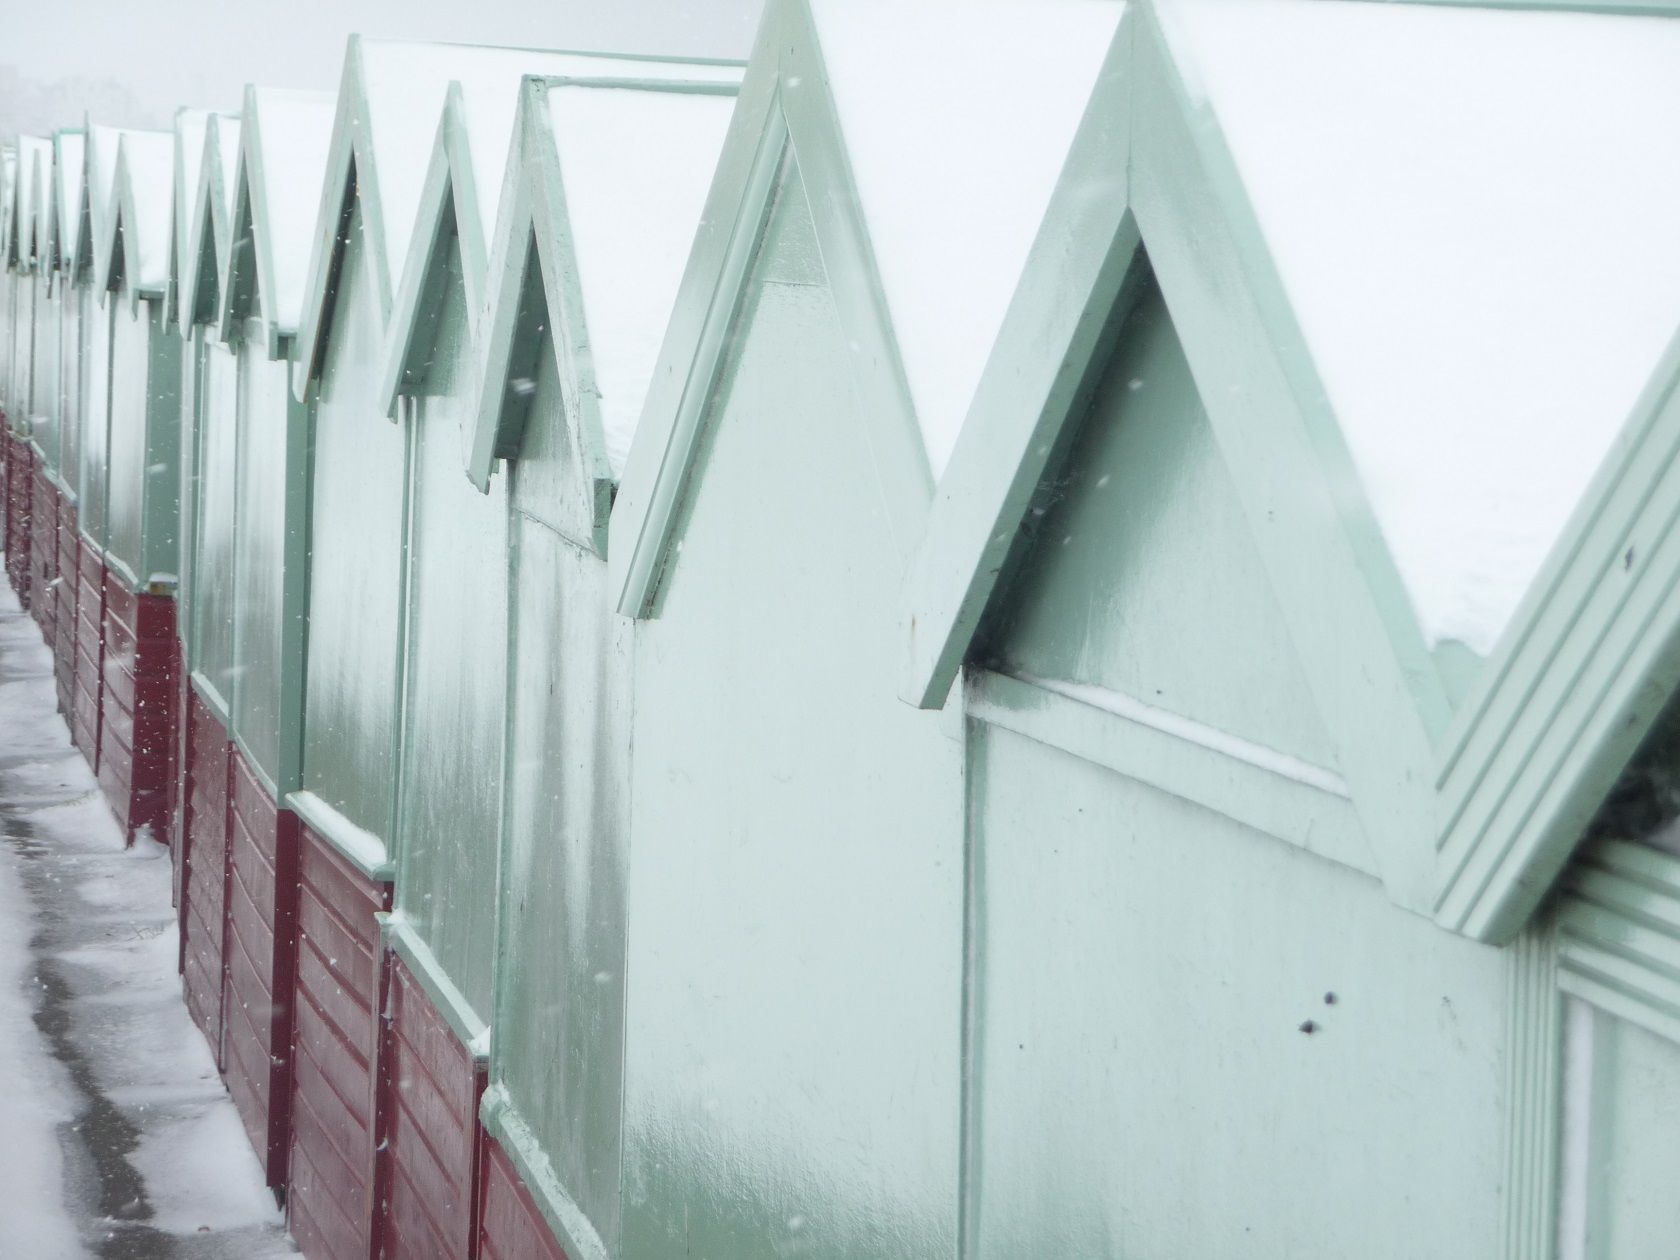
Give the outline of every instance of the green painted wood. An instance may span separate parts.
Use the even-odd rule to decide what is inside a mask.
[[[637,439],[628,461],[614,510],[610,559],[616,606],[626,616],[647,616],[657,600],[703,420],[728,358],[730,331],[787,147],[797,151],[812,210],[812,229],[821,246],[853,370],[880,491],[891,518],[900,569],[907,562],[926,525],[932,481],[845,148],[811,14],[802,0],[768,6],[677,301],[644,412],[657,431]],[[486,462],[482,448],[475,457],[475,471]]]
[[[624,1255],[871,1257],[954,1256],[956,1247],[961,913],[960,747],[948,722],[894,698],[900,536],[875,462],[846,332],[828,285],[772,280],[785,259],[773,253],[750,283],[686,489],[657,617],[637,625],[626,1057]],[[790,173],[774,215],[808,216],[804,187]]]
[[[177,600],[177,631],[182,645],[183,665],[189,676],[197,667],[196,569],[200,545],[199,526],[202,449],[202,429],[199,412],[203,401],[199,365],[207,332],[202,324],[188,323],[182,326],[180,382],[180,456],[178,482],[179,510],[179,544]]]
[[[1013,578],[975,652],[977,658],[1011,675],[1061,680],[1125,694],[1148,705],[1334,773],[1337,751],[1324,727],[1292,638],[1266,576],[1243,509],[1158,289],[1150,285],[1121,332],[1120,348],[1107,366],[1089,412],[1076,430],[1064,459],[1049,468],[1049,486],[1027,513]]]
[[[1566,1126],[1564,1171],[1560,1193],[1559,1256],[1564,1260],[1610,1260],[1621,1257],[1662,1255],[1671,1246],[1680,1222],[1680,1205],[1671,1191],[1680,1166],[1673,1141],[1672,1118],[1680,1104],[1680,1044],[1584,1003],[1571,1003],[1565,1067]]]
[[[1495,1254],[1505,1121],[1504,1022],[1508,959],[1393,907],[1377,883],[1094,765],[998,728],[970,731],[970,929],[966,1256],[1390,1256]]]
[[[302,786],[381,844],[390,844],[395,799],[402,616],[402,536],[405,514],[405,434],[385,420],[375,398],[382,314],[364,244],[361,211],[350,214],[330,340],[313,420],[307,656],[303,728]]]
[[[238,417],[237,360],[233,349],[206,333],[200,333],[196,393],[200,400],[198,435],[199,500],[195,523],[194,593],[192,610],[195,651],[194,675],[221,719],[228,722],[234,694],[235,556]]]
[[[1390,561],[1379,563],[1372,545],[1378,533],[1339,442],[1304,347],[1261,246],[1258,228],[1234,184],[1229,157],[1187,102],[1197,99],[1181,82],[1165,36],[1146,20],[1138,31],[1131,181],[1140,230],[1257,540],[1266,569],[1301,654],[1390,891],[1396,902],[1421,912],[1432,905],[1431,797],[1426,788],[1434,737],[1446,720],[1445,698]]]
[[[394,910],[462,994],[473,1037],[486,1027],[492,1012],[505,711],[507,572],[507,513],[505,480],[481,495],[462,474],[463,432],[476,399],[476,366],[459,250],[449,244],[443,274],[431,363],[408,422],[407,628],[400,778],[396,820],[397,873]]]
[[[82,356],[83,352],[82,313],[77,291],[69,285],[65,276],[61,273],[55,281],[60,319],[59,393],[61,410],[60,419],[60,450],[57,468],[59,483],[71,503],[79,502],[81,431],[84,417]]]
[[[75,289],[85,336],[82,365],[84,409],[80,447],[80,496],[78,529],[97,552],[103,553],[106,545],[110,422],[110,372],[113,323],[116,313],[114,303],[103,303],[92,284],[82,280]]]
[[[172,593],[178,578],[179,549],[180,376],[182,364],[180,335],[162,298],[152,298],[140,303],[147,330],[148,377],[145,404],[145,461],[141,471],[142,502],[141,511],[142,531],[137,576],[139,583],[157,593]]]
[[[1105,364],[1115,322],[1130,306],[1139,243],[1127,196],[1126,175],[1130,137],[1130,71],[1133,18],[1123,20],[1069,154],[1068,167],[1090,180],[1099,170],[1103,195],[1053,198],[1000,333],[947,467],[936,489],[928,525],[907,574],[905,603],[906,671],[901,687],[905,698],[926,708],[943,706],[984,615],[1063,426],[1090,403],[1092,364]],[[1019,337],[1031,340],[1032,354],[1009,353]]]
[[[111,386],[106,547],[108,563],[120,569],[131,588],[145,579],[141,567],[146,469],[147,409],[152,338],[145,308],[132,307],[117,293],[106,295],[107,306],[114,308],[111,356]]]
[[[33,337],[32,391],[29,412],[32,445],[47,476],[56,483],[60,478],[61,440],[61,420],[63,408],[60,356],[61,322],[60,301],[53,287],[51,273],[38,264],[29,281],[35,289],[35,327]]]
[[[17,432],[26,431],[31,402],[36,291],[28,272],[14,271],[13,312],[11,327],[11,367],[7,410],[9,422]]]
[[[231,731],[250,761],[272,787],[282,782],[282,697],[288,663],[284,650],[287,535],[290,522],[287,515],[288,454],[296,405],[289,387],[288,361],[268,358],[265,329],[261,319],[247,319],[236,353],[234,495],[236,506],[233,540],[233,692],[231,698]]]
[[[1498,653],[1465,705],[1438,763],[1438,917],[1443,924],[1495,942],[1509,939],[1531,915],[1580,841],[1594,813],[1621,776],[1680,680],[1680,605],[1673,596],[1680,579],[1680,407],[1680,339],[1668,351],[1519,612]]]
[[[550,341],[542,339],[525,439],[511,467],[513,567],[508,692],[509,747],[499,957],[492,1081],[502,1092],[510,1121],[529,1136],[549,1174],[535,1189],[570,1254],[617,1255],[620,1229],[620,1144],[630,763],[630,626],[610,615],[604,562],[588,544],[558,531],[553,518],[588,517],[588,485],[566,477],[577,445]]]

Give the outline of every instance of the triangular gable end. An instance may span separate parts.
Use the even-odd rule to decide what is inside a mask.
[[[56,156],[56,177],[53,264],[65,283],[73,283],[75,265],[80,247],[79,237],[83,227],[83,217],[85,166],[85,133],[79,130],[66,129],[55,136]]]
[[[834,99],[831,94],[807,0],[774,0],[766,11],[742,88],[618,493],[611,526],[609,581],[620,613],[639,619],[651,615],[677,524],[678,508],[701,437],[713,392],[790,147],[797,151],[822,253],[852,355],[877,473],[899,545],[906,554],[919,534],[932,484],[929,464],[846,157]]]
[[[522,86],[514,136],[515,151],[508,170],[487,284],[490,295],[480,357],[483,369],[477,415],[467,459],[468,476],[486,492],[494,459],[517,457],[526,430],[532,390],[545,343],[553,347],[567,416],[584,418],[568,425],[564,438],[574,449],[577,484],[571,503],[558,505],[563,535],[604,557],[615,483],[606,457],[594,397],[578,397],[575,365],[560,330],[568,312],[579,309],[575,266],[557,262],[553,254],[568,252],[563,197],[556,195],[557,163],[552,136],[546,130],[546,81],[528,79]]]
[[[187,336],[195,326],[215,323],[219,317],[220,289],[223,267],[231,247],[229,231],[232,168],[237,168],[240,124],[236,116],[211,114],[206,123],[197,180],[188,195],[190,208],[184,224],[179,271],[178,317],[182,334]]]
[[[32,271],[35,262],[37,221],[41,218],[40,192],[51,173],[52,145],[48,138],[23,135],[18,137],[18,172],[11,231],[8,235],[7,262],[12,270],[22,273]]]
[[[126,132],[120,141],[113,201],[115,205],[114,226],[118,243],[114,252],[111,276],[113,287],[121,287],[126,294],[131,314],[141,299],[161,300],[167,296],[173,174],[174,136],[170,132]]]
[[[316,186],[310,176],[324,164],[334,103],[325,93],[246,87],[228,222],[230,244],[222,264],[217,322],[220,339],[235,339],[242,321],[260,313],[265,326],[266,353],[272,361],[288,357],[295,330],[295,310],[302,284],[299,271],[315,221],[306,207],[315,203],[308,190]],[[272,159],[284,174],[267,170]]]
[[[1629,620],[1669,574],[1653,521],[1633,518],[1638,497],[1624,452],[1655,437],[1629,436],[1582,506],[1454,721],[1447,663],[1430,652],[1360,482],[1276,262],[1209,99],[1178,8],[1141,7],[1125,71],[1088,118],[962,435],[906,587],[907,699],[940,705],[973,640],[1012,545],[1120,296],[1130,252],[1147,246],[1325,716],[1393,900],[1484,940],[1508,939],[1536,903],[1671,683],[1677,654],[1671,624]],[[1648,391],[1639,414],[1652,434],[1671,385],[1665,376]],[[1570,641],[1566,626],[1581,609],[1581,589],[1595,587],[1594,623]],[[1584,662],[1619,674],[1583,691],[1576,683]],[[1113,198],[1091,198],[1091,187],[1115,188]],[[1627,551],[1635,530],[1650,535]]]
[[[450,251],[459,252],[469,320],[476,318],[483,304],[487,226],[478,221],[472,158],[466,135],[461,84],[452,82],[446,96],[421,193],[420,203],[400,286],[394,298],[391,332],[378,390],[388,416],[396,416],[400,394],[419,387],[424,366],[432,357],[443,278]]]
[[[1298,399],[1311,396],[1311,365],[1295,329],[1276,315],[1287,311],[1218,139],[1184,87],[1153,7],[1137,9],[1118,36],[940,488],[926,536],[910,569],[906,587],[907,700],[940,706],[969,650],[1058,443],[1090,394],[1094,366],[1104,361],[1138,250],[1147,248],[1273,584],[1367,830],[1383,880],[1396,902],[1423,911],[1431,900],[1430,801],[1407,785],[1425,780],[1431,760],[1431,725],[1445,725],[1445,702],[1420,636],[1396,637],[1388,587],[1373,590],[1354,531],[1323,529],[1323,521],[1347,519]]]
[[[1097,358],[1091,398],[1055,443],[1040,498],[1033,503],[974,650],[965,711],[1036,738],[1068,746],[1125,775],[1369,875],[1375,866],[1302,662],[1258,552],[1258,546],[1159,287],[1141,258],[1111,350]]]
[[[516,457],[525,436],[530,391],[541,340],[548,340],[558,365],[569,441],[576,451],[578,517],[573,540],[603,556],[619,468],[615,453],[627,448],[654,363],[638,354],[662,328],[693,237],[735,95],[732,82],[553,78],[527,80],[520,97],[517,159],[509,173],[491,268],[489,321],[484,338],[484,376],[468,464],[469,477],[485,488],[496,459]],[[635,253],[637,274],[626,274],[625,250]]]
[[[196,210],[208,129],[212,115],[211,111],[183,108],[176,111],[173,136],[174,153],[167,268],[166,321],[178,326],[184,323],[181,317],[193,216]]]

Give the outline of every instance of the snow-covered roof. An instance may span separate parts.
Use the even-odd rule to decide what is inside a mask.
[[[13,270],[27,270],[34,252],[34,236],[39,206],[37,187],[39,180],[51,176],[52,145],[49,138],[21,134],[18,138],[18,158],[14,207],[14,228],[11,241],[7,244],[7,259]]]
[[[913,402],[935,478],[949,456],[1124,7],[1111,0],[810,0],[824,64]]]
[[[449,68],[461,91],[462,115],[474,167],[474,184],[481,222],[488,232],[494,225],[513,134],[521,78],[532,76],[585,78],[607,80],[643,79],[738,84],[742,67],[732,64],[676,62],[562,52],[449,46]]]
[[[474,196],[485,233],[492,225],[512,135],[520,79],[528,75],[672,79],[717,82],[739,81],[738,66],[587,53],[359,38],[349,40],[334,135],[329,180],[336,188],[356,162],[355,193],[367,217],[367,241],[375,270],[394,298],[408,253],[440,119],[452,84],[459,85],[468,145],[472,152]],[[318,223],[303,321],[307,340],[319,334],[337,223]],[[323,214],[333,214],[337,197],[322,202]]]
[[[169,132],[133,132],[124,133],[119,142],[116,200],[122,233],[124,280],[135,292],[151,296],[166,293],[169,276],[169,254],[174,161],[174,135]]]
[[[216,311],[200,302],[204,281],[216,284],[226,260],[241,130],[238,115],[212,113],[206,116],[194,183],[188,186],[186,198],[190,209],[182,225],[185,233],[178,242],[177,276],[179,283],[178,313],[183,334],[195,323],[214,319]],[[210,275],[202,275],[207,250],[210,258]]]
[[[83,132],[66,129],[55,134],[56,156],[55,234],[56,244],[55,266],[67,273],[71,272],[79,244],[83,182],[85,178],[85,146]]]
[[[182,292],[188,269],[188,252],[191,242],[193,217],[196,212],[210,111],[184,108],[176,112],[174,123],[174,168],[172,190],[172,239],[170,245],[170,279],[177,295]]]
[[[335,98],[331,93],[252,87],[246,93],[237,183],[248,191],[263,312],[273,331],[280,336],[293,335],[297,329],[311,244],[332,132]]]
[[[733,110],[734,96],[667,91],[608,89],[558,83],[547,95],[555,139],[608,460],[614,477],[621,476]]]
[[[131,129],[92,124],[91,119],[85,129],[86,172],[83,192],[87,203],[91,239],[77,243],[90,267],[94,286],[102,290],[109,284],[116,217],[116,173],[121,141],[127,135],[138,134],[170,137],[168,132],[136,132]]]
[[[1374,513],[1430,643],[1457,640],[1486,655],[1505,628],[1680,321],[1680,160],[1667,121],[1680,115],[1680,22],[1669,18],[1300,0],[1177,0],[1162,6],[1190,53],[1186,75],[1218,121]]]

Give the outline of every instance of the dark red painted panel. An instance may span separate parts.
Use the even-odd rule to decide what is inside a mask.
[[[486,1135],[482,1142],[480,1189],[481,1245],[478,1260],[568,1260],[511,1161],[494,1138]]]
[[[78,512],[77,507],[66,500],[61,502],[57,544],[56,624],[54,641],[55,669],[59,710],[70,720],[75,704],[75,677],[77,661],[79,574],[80,553]]]
[[[369,1256],[372,1246],[374,1163],[374,1070],[380,1011],[379,930],[375,915],[390,906],[390,885],[369,880],[323,839],[302,825],[299,844],[299,898],[294,1045],[292,1175],[287,1204],[291,1232],[306,1256],[319,1260]]]
[[[32,505],[29,544],[29,576],[31,591],[30,612],[50,647],[56,630],[56,606],[54,580],[57,568],[58,492],[43,468],[37,467],[31,483]]]
[[[484,1073],[401,960],[391,955],[388,964],[385,1028],[381,1045],[378,1188],[384,1214],[387,1253],[464,1260],[477,1254],[479,1103],[484,1085]]]
[[[271,1186],[284,1186],[290,1138],[294,986],[298,884],[298,823],[295,815],[278,808],[235,747],[230,753],[228,859],[230,873],[225,904],[225,944],[226,962],[224,1075]]]
[[[190,788],[183,813],[182,889],[179,910],[182,938],[183,986],[189,1010],[212,1047],[219,1067],[224,1066],[223,1009],[227,859],[229,819],[229,776],[231,747],[225,727],[197,694],[189,690],[186,745],[187,775]]]
[[[9,507],[8,530],[6,540],[6,575],[24,609],[30,609],[32,600],[32,585],[30,579],[30,556],[32,528],[34,457],[26,444],[7,436],[10,450],[6,491]]]
[[[177,690],[174,614],[174,600],[166,596],[137,594],[108,572],[104,584],[98,780],[130,840],[144,828],[162,841],[170,826],[171,772]]]
[[[296,1099],[291,1183],[287,1197],[288,1230],[308,1260],[367,1260],[369,1249],[365,1212],[345,1210],[339,1196],[366,1184],[365,1176],[339,1159],[321,1133],[321,1121],[305,1096]]]

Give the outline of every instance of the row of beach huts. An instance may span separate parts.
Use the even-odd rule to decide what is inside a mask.
[[[1672,1253],[1680,1209],[1680,348],[1680,18],[1554,5],[1265,0],[770,0],[748,64],[351,39],[337,95],[252,85],[235,112],[182,109],[164,133],[97,118],[6,142],[0,213],[0,387],[6,573],[55,655],[58,708],[131,840],[172,849],[183,991],[306,1257],[1078,1260],[1087,1257],[1629,1260]]]

